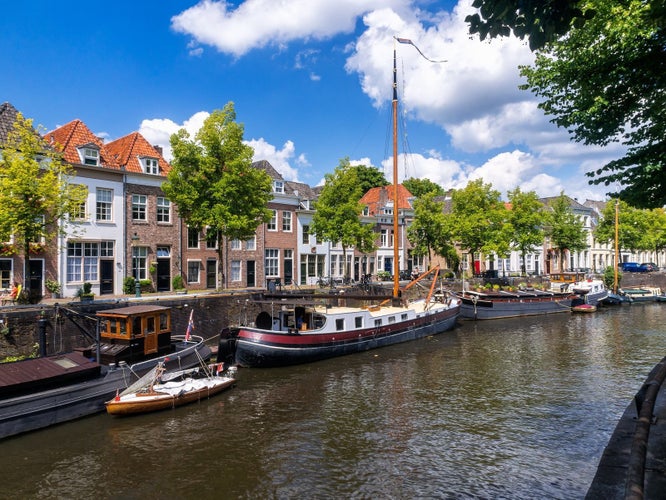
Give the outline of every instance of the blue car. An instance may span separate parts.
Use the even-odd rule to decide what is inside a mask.
[[[625,262],[621,263],[621,271],[626,272],[646,272],[647,270],[637,263],[635,262]]]

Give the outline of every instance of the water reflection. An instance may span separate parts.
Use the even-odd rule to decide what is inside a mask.
[[[651,304],[614,309],[591,315],[549,317],[462,324],[456,330],[424,340],[304,366],[267,370],[240,370],[238,387],[200,404],[155,414],[122,419],[101,415],[2,442],[0,458],[6,490],[25,498],[303,498],[413,498],[573,498],[583,496],[595,472],[598,459],[621,413],[654,364],[663,358],[662,304]]]

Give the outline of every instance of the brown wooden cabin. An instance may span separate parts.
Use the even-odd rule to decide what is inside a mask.
[[[167,307],[150,305],[138,305],[114,309],[98,311],[97,316],[101,319],[100,332],[100,346],[101,362],[105,364],[123,361],[132,363],[171,352],[171,309]]]
[[[571,284],[585,279],[585,273],[572,271],[570,272],[565,272],[553,273],[549,275],[549,279],[551,284],[551,291],[562,291],[566,288]]]

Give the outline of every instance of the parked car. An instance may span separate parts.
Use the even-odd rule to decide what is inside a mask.
[[[634,262],[624,262],[622,263],[621,264],[621,271],[626,272],[646,272],[647,270],[641,267],[638,263]]]
[[[652,263],[642,263],[640,266],[641,269],[644,269],[645,272],[652,272],[657,271],[659,270],[656,264]]]

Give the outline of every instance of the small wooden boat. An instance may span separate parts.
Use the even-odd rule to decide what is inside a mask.
[[[219,393],[235,384],[235,379],[226,374],[219,375],[213,373],[212,367],[204,367],[167,373],[161,365],[121,393],[117,394],[113,399],[105,403],[107,412],[112,415],[121,416],[150,412],[172,408],[205,399]]]
[[[597,307],[593,305],[585,303],[582,304],[574,306],[571,308],[572,312],[581,313],[590,313],[595,312],[597,311]]]

